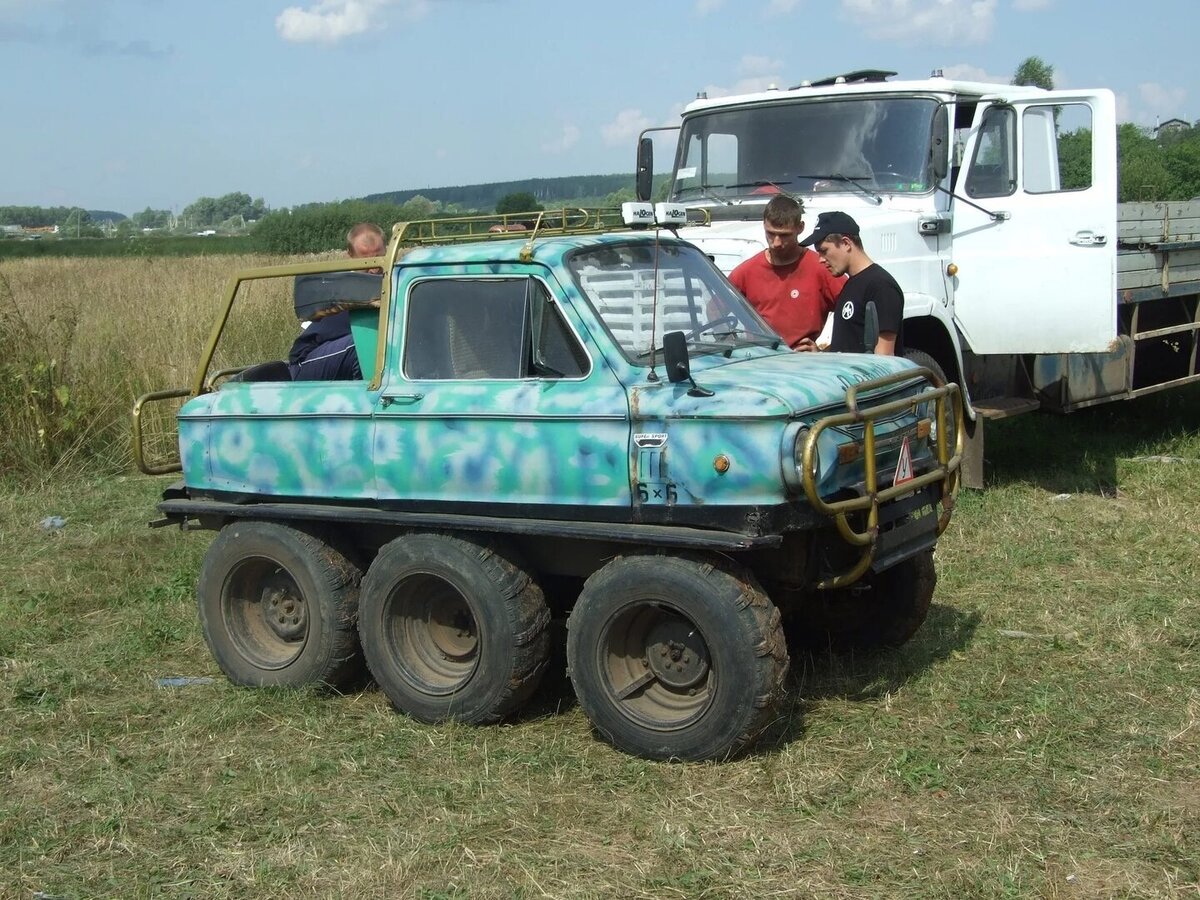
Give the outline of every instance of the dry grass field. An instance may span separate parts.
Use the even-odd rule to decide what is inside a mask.
[[[186,276],[162,278],[145,262],[0,264],[0,309],[14,298],[34,334],[71,333],[62,383],[95,415],[119,407],[107,453],[80,425],[79,451],[56,469],[7,474],[0,491],[0,897],[374,897],[457,898],[626,897],[1197,897],[1200,893],[1200,392],[1195,387],[1063,418],[1025,417],[989,432],[989,490],[964,496],[936,555],[940,580],[930,620],[903,649],[872,656],[794,655],[788,707],[753,753],[725,764],[677,765],[630,759],[595,738],[561,677],[547,684],[525,713],[501,727],[424,726],[397,714],[374,687],[341,696],[236,689],[223,679],[207,652],[195,617],[194,581],[211,534],[146,528],[165,480],[118,473],[129,461],[117,438],[133,392],[185,382],[224,276],[242,260],[185,260]],[[212,679],[177,687],[158,685],[164,675]],[[47,531],[41,521],[55,514],[67,522]]]

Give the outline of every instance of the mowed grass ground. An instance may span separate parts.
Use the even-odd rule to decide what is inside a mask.
[[[130,477],[8,485],[0,498],[0,897],[768,897],[1195,897],[1200,891],[1200,592],[1200,394],[1195,387],[1063,418],[1027,417],[989,431],[989,490],[964,495],[937,555],[940,580],[931,617],[910,645],[878,656],[794,656],[789,706],[754,753],[725,764],[667,765],[627,757],[596,740],[565,685],[550,685],[520,719],[501,727],[424,726],[395,713],[377,689],[341,696],[236,689],[223,679],[207,652],[196,619],[192,587],[211,534],[147,529],[163,479]],[[209,684],[158,688],[157,677],[213,676]],[[66,518],[65,528],[47,533],[38,523],[49,514]]]

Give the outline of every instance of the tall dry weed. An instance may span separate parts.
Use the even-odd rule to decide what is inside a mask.
[[[190,385],[216,318],[228,279],[238,269],[283,261],[259,256],[210,256],[175,259],[34,259],[0,262],[0,409],[0,472],[42,477],[66,470],[96,467],[107,472],[130,468],[129,411],[135,397],[150,390]],[[219,368],[284,357],[297,330],[288,280],[274,280],[249,284],[238,299],[213,365]]]

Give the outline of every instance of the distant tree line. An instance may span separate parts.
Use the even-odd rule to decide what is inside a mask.
[[[456,206],[466,210],[493,210],[506,195],[527,193],[538,203],[549,207],[564,198],[592,198],[603,197],[617,191],[630,189],[633,179],[631,174],[620,174],[540,178],[512,181],[370,194],[363,198],[366,202],[380,202],[403,204],[418,196],[440,203],[445,207]]]

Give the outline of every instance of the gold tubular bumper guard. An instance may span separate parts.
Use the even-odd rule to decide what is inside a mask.
[[[879,533],[879,506],[937,482],[942,482],[941,511],[938,515],[937,534],[941,534],[949,523],[958,489],[964,438],[964,419],[958,384],[944,384],[931,370],[920,368],[865,381],[848,388],[846,396],[847,412],[822,418],[812,425],[804,443],[802,459],[802,481],[806,496],[814,509],[833,518],[839,533],[847,543],[864,549],[858,563],[845,573],[818,583],[817,587],[823,589],[843,587],[856,581],[865,574],[874,559]],[[908,409],[915,411],[918,406],[931,401],[935,404],[937,464],[932,470],[900,484],[879,489],[875,450],[875,420]],[[826,428],[863,423],[864,495],[829,503],[819,496],[815,467],[818,437]],[[881,404],[864,411],[858,408],[858,394],[910,380],[915,376],[923,376],[934,386],[918,395]],[[866,511],[866,528],[856,532],[848,520],[849,514]],[[953,416],[954,451],[947,444],[947,402]]]

